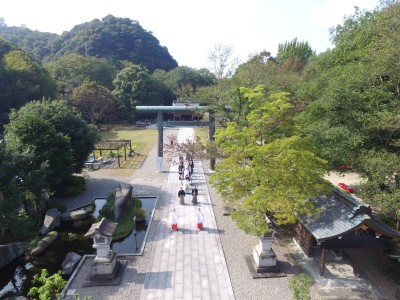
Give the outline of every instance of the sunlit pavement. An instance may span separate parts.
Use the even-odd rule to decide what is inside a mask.
[[[165,202],[162,208],[162,220],[158,225],[151,262],[146,273],[145,281],[141,299],[234,299],[233,291],[213,211],[201,162],[195,161],[192,184],[196,184],[199,191],[197,205],[191,205],[191,194],[185,196],[185,205],[180,205],[177,194],[182,184],[178,174],[178,161],[171,166],[168,181]],[[199,206],[205,217],[204,228],[201,232],[197,228],[195,214]],[[172,231],[169,222],[169,215],[175,207],[178,218],[178,231]],[[189,128],[183,128],[179,130],[178,141],[185,141],[194,134],[193,129]]]

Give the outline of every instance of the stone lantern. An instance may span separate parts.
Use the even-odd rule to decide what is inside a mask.
[[[104,218],[100,222],[92,224],[91,228],[89,230],[84,236],[93,239],[93,248],[97,249],[97,253],[92,264],[90,273],[86,281],[83,286],[104,285],[112,285],[119,284],[126,261],[121,261],[117,260],[117,254],[110,248],[112,239],[112,235],[118,223],[111,222]]]
[[[274,235],[276,231],[274,227],[270,225],[268,234],[259,237],[259,243],[253,247],[253,257],[257,273],[270,272],[277,267],[277,261],[275,253],[272,248],[272,244],[275,239]],[[270,220],[268,219],[267,223]]]

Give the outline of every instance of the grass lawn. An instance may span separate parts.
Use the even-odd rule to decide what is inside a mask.
[[[112,164],[108,164],[102,165],[100,169],[94,172],[106,172],[115,176],[131,176],[133,169],[139,168],[151,150],[157,144],[158,133],[156,128],[152,129],[131,127],[121,127],[110,130],[101,132],[101,140],[118,140],[120,139],[131,140],[132,146],[136,154],[132,157],[127,157],[127,160],[125,160],[124,148],[121,148],[118,152],[120,156],[120,167],[118,168],[117,160],[115,157]],[[103,150],[101,155],[104,159],[110,156],[110,151]],[[95,156],[100,157],[100,151],[95,149]],[[116,156],[117,153],[114,149],[112,156]],[[126,152],[130,152],[128,148]]]

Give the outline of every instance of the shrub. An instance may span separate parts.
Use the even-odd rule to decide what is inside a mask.
[[[60,271],[50,276],[49,275],[47,269],[43,269],[39,277],[39,274],[34,275],[32,282],[34,284],[38,283],[42,285],[38,287],[34,287],[30,288],[28,295],[36,298],[33,299],[48,300],[59,299],[61,295],[62,290],[66,284],[66,280],[63,279]]]
[[[133,197],[132,198],[132,207],[142,208],[140,207],[142,207],[142,203],[141,200],[137,199],[139,198]]]
[[[146,219],[146,210],[140,207],[134,207],[132,211],[133,216],[136,216],[136,221],[138,222],[145,221]]]
[[[298,276],[294,276],[290,278],[289,283],[289,288],[292,290],[293,294],[295,300],[309,300],[311,299],[310,294],[309,292],[312,281],[310,277],[305,274],[299,274]]]
[[[113,221],[114,219],[115,200],[115,193],[112,192],[108,194],[106,198],[107,202],[101,209],[99,212],[100,213],[99,218],[100,219],[103,217],[107,219],[108,220]]]

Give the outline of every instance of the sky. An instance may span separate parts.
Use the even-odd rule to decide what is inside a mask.
[[[246,62],[250,56],[265,50],[275,56],[279,45],[297,38],[298,41],[307,42],[318,54],[331,48],[329,29],[343,23],[344,17],[353,15],[355,5],[362,10],[374,10],[379,4],[380,0],[222,0],[70,0],[66,1],[46,0],[1,0],[0,16],[8,26],[25,26],[30,29],[60,34],[64,31],[69,31],[76,25],[97,19],[101,19],[110,14],[116,17],[127,18],[138,21],[144,29],[151,32],[160,41],[160,45],[167,47],[169,52],[180,66],[187,66],[198,69],[205,67],[210,68],[209,54],[219,46],[227,46],[233,50],[232,58],[237,58],[241,62]]]

